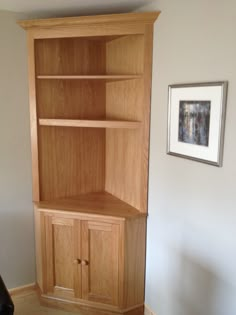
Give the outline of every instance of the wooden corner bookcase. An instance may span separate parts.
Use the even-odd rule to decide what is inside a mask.
[[[37,279],[42,303],[76,311],[88,315],[109,315],[116,314],[143,315],[144,297],[146,223],[147,211],[147,195],[149,140],[149,127],[153,37],[153,25],[160,12],[150,12],[97,16],[20,21],[20,25],[27,30],[28,40],[29,79],[33,183],[33,198],[35,209]]]

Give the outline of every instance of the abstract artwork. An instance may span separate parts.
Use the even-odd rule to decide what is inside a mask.
[[[177,85],[173,85],[169,86],[169,98],[168,121],[168,149],[166,153],[195,160],[218,166],[222,166],[224,131],[226,104],[227,82],[213,82],[211,83],[204,83]]]
[[[210,115],[211,101],[180,101],[179,104],[179,134],[178,132],[179,141],[192,144],[199,145],[208,146],[209,142],[210,119]]]

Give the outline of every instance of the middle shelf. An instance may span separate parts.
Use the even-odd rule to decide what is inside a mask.
[[[57,79],[64,80],[101,80],[116,81],[125,80],[140,79],[144,77],[140,74],[113,74],[115,75],[110,74],[106,74],[104,75],[37,75],[37,79],[44,80],[59,80]]]
[[[39,119],[39,125],[42,126],[48,126],[69,127],[77,127],[98,128],[111,128],[136,129],[140,128],[141,124],[141,122],[137,121],[131,121],[111,120],[84,120],[64,119]]]

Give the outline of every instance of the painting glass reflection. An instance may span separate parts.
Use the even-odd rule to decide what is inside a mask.
[[[179,127],[178,140],[181,142],[198,145],[204,146],[208,146],[209,142],[210,120],[211,101],[182,101],[182,99],[179,103]]]

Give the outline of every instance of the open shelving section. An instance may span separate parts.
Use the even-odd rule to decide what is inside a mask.
[[[142,202],[143,196],[139,193],[146,184],[146,178],[143,173],[144,158],[143,143],[146,122],[145,93],[145,75],[144,61],[145,43],[143,34],[127,34],[129,35],[112,36],[56,38],[44,38],[35,40],[35,72],[38,144],[38,161],[39,197],[34,201],[45,202],[52,202],[59,199],[69,199],[73,196],[79,196],[90,193],[105,191],[140,212],[145,212],[146,202]]]
[[[31,43],[29,65],[31,70],[30,74],[32,141],[34,188],[34,202],[51,202],[55,200],[104,191],[112,195],[141,213],[147,212],[147,183],[150,104],[152,45],[153,24],[159,13],[147,13],[109,16],[98,17],[99,28],[93,21],[97,18],[75,18],[63,19],[20,22],[23,27],[30,30],[34,39]]]

